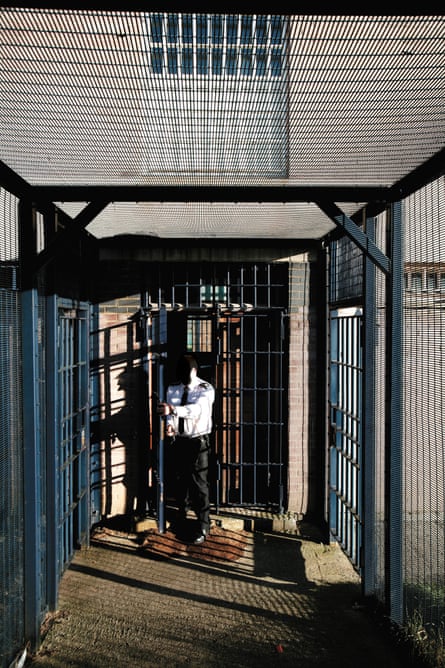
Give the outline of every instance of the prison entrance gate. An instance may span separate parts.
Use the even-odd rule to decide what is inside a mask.
[[[186,350],[195,353],[200,365],[199,376],[214,385],[216,392],[214,411],[214,426],[211,441],[214,458],[210,474],[213,502],[218,506],[267,507],[281,512],[285,505],[285,483],[287,476],[287,426],[285,421],[287,393],[286,319],[282,310],[262,310],[247,312],[222,312],[216,309],[212,313],[195,310],[172,312],[167,313],[167,326],[166,343],[163,350],[168,352],[161,361],[164,366],[163,381],[164,389],[175,377],[175,365],[179,355]],[[165,464],[168,468],[168,453]]]
[[[53,335],[55,340],[53,366],[55,395],[49,406],[53,405],[54,414],[52,422],[55,431],[49,441],[54,443],[54,457],[49,459],[54,468],[53,475],[49,477],[48,484],[54,485],[55,513],[55,531],[56,543],[54,547],[56,566],[54,577],[60,576],[70,562],[76,548],[88,541],[89,523],[89,342],[89,309],[87,305],[74,305],[58,299],[53,332],[49,329],[49,335]]]
[[[362,491],[362,378],[363,371],[362,356],[362,310],[358,308],[345,308],[330,312],[330,423],[329,446],[329,521],[331,530],[356,568],[360,567],[362,539],[362,519],[361,515]]]

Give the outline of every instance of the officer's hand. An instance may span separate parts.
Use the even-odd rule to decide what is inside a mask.
[[[168,424],[166,430],[166,434],[168,437],[172,437],[175,436],[175,431],[172,425]]]
[[[166,416],[170,414],[171,412],[171,406],[167,403],[163,402],[159,402],[157,406],[157,413],[162,416]]]

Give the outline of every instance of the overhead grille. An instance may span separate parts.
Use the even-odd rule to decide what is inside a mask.
[[[444,16],[361,16],[147,13],[140,11],[121,11],[13,8],[0,9],[0,94],[2,102],[2,136],[0,160],[32,185],[59,186],[312,186],[390,187],[443,149],[445,132],[443,60],[444,56]],[[160,235],[227,236],[239,230],[241,236],[277,236],[303,238],[311,230],[315,239],[324,236],[333,226],[316,206],[297,203],[289,210],[266,205],[241,208],[176,206],[165,203],[154,212],[170,222]],[[99,236],[125,233],[128,225],[145,234],[158,234],[159,223],[152,220],[153,210],[118,204],[103,211],[96,229]]]
[[[445,127],[443,92],[444,18],[440,16],[394,17],[161,14],[126,12],[3,8],[1,12],[1,92],[3,104],[2,160],[33,184],[157,184],[246,183],[347,184],[390,185],[442,147]]]
[[[88,231],[98,238],[121,234],[146,235],[158,237],[196,237],[243,238],[249,237],[264,238],[273,235],[280,238],[320,238],[334,228],[334,223],[320,213],[315,205],[296,203],[291,204],[233,203],[167,203],[117,203],[109,205],[88,227]],[[114,222],[110,228],[110,217]]]

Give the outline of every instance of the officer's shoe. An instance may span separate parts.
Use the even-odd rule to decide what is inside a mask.
[[[195,545],[199,545],[205,542],[207,534],[208,533],[204,530],[201,530],[200,533],[197,534],[193,541],[194,546]]]

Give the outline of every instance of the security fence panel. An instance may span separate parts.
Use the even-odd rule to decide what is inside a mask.
[[[373,596],[385,606],[391,599],[400,601],[400,591],[389,593],[390,587],[399,587],[400,560],[395,557],[400,526],[388,521],[392,509],[394,519],[401,504],[394,503],[395,495],[391,490],[393,472],[389,461],[392,446],[389,431],[392,421],[388,413],[391,391],[392,365],[388,340],[390,328],[394,323],[389,308],[388,298],[390,281],[385,271],[345,236],[331,242],[329,250],[329,299],[331,308],[329,390],[330,408],[330,427],[327,464],[329,469],[328,516],[331,530],[363,578],[364,594]],[[377,217],[368,219],[362,229],[383,255],[388,255],[388,243],[390,224],[389,214],[385,211]],[[396,577],[390,579],[391,568]]]
[[[404,388],[404,452],[403,467],[404,477],[403,500],[403,565],[405,608],[405,621],[426,646],[431,642],[443,650],[443,637],[445,621],[445,533],[444,526],[445,504],[444,474],[445,462],[445,405],[443,380],[445,368],[445,185],[443,176],[410,196],[404,203],[405,223],[405,239],[404,359],[405,363]]]
[[[24,571],[23,481],[23,434],[22,423],[21,304],[18,290],[20,280],[18,250],[17,199],[0,187],[0,416],[0,626],[0,665],[8,665],[24,641],[24,607],[23,603]]]
[[[329,518],[331,531],[338,540],[356,568],[360,566],[362,538],[362,520],[361,516],[362,490],[361,462],[362,456],[362,342],[361,338],[362,310],[354,308],[331,311],[330,337],[331,341],[330,384],[330,435],[329,458]]]

